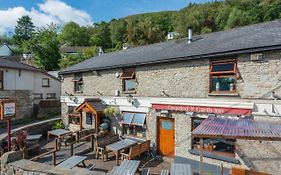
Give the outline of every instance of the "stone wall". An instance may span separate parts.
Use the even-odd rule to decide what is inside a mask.
[[[187,116],[184,112],[170,112],[169,117],[175,118],[175,156],[177,156],[192,159],[198,161],[199,161],[199,156],[191,154],[187,151],[191,149],[191,118]],[[160,115],[161,116],[160,112],[153,109],[148,113],[146,120],[147,126],[147,134],[146,132],[147,139],[151,140],[151,145],[153,150],[156,151],[158,145],[157,144],[158,133],[157,132],[157,119]],[[237,166],[237,164],[232,163],[228,163],[224,161],[217,160],[205,157],[204,159],[204,163],[208,163],[219,166],[223,163],[224,167],[231,168],[231,166]],[[246,167],[243,160],[237,155],[236,154],[236,158],[240,161],[240,165]]]
[[[53,175],[64,175],[68,174],[75,175],[97,175],[102,174],[102,173],[90,171],[86,169],[81,168],[77,168],[69,169],[51,166],[46,164],[35,162],[29,160],[23,159],[17,161],[1,163],[1,165],[0,174],[7,175]]]
[[[31,91],[25,90],[7,90],[3,91],[0,91],[0,97],[5,97],[14,98],[17,100],[16,117],[18,119],[30,117],[32,116],[33,108],[32,95]]]
[[[137,67],[136,70],[137,88],[135,96],[150,97],[161,97],[165,96],[163,90],[169,97],[189,97],[194,98],[209,97],[209,67],[210,63],[209,59],[202,59],[200,60],[193,60],[171,63],[152,65]],[[281,72],[278,67],[281,65],[280,59],[281,61],[280,51],[273,52],[268,52],[264,53],[264,58],[260,61],[250,61],[250,54],[239,55],[237,59],[238,65],[239,77],[237,81],[237,92],[241,98],[260,98],[266,96],[273,90],[275,90],[277,94],[281,94]],[[77,95],[100,96],[114,96],[115,90],[122,91],[122,81],[120,78],[116,78],[115,74],[116,72],[121,73],[122,69],[113,69],[109,70],[99,71],[99,75],[91,73],[84,73],[83,78],[84,84],[83,93],[76,94],[73,92],[74,86],[73,80],[73,75],[65,75],[62,87],[62,95],[66,92]],[[125,96],[127,94],[121,94],[121,96]]]

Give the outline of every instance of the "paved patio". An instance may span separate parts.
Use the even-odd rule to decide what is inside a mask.
[[[116,164],[116,159],[114,154],[110,153],[108,157],[108,161],[104,162],[101,157],[101,156],[97,159],[95,159],[95,153],[90,151],[90,143],[88,142],[81,142],[76,144],[75,145],[74,154],[77,155],[81,155],[86,156],[88,157],[86,161],[85,162],[86,165],[94,164],[96,165],[94,169],[94,171],[107,173],[111,171]],[[150,169],[150,173],[153,174],[160,174],[161,170],[164,169],[170,169],[172,160],[174,159],[165,158],[163,159],[160,157],[153,158],[150,154],[146,153],[145,153],[138,157],[137,156],[136,160],[141,160],[141,164],[140,164],[139,168],[144,167],[149,167]],[[57,164],[58,164],[70,157],[70,147],[68,146],[62,146],[60,150],[57,153],[56,160]],[[46,163],[44,164],[52,165],[52,155],[48,155],[36,162]],[[42,146],[43,152],[46,148],[45,152],[46,152],[48,148],[53,148],[53,143],[51,142],[47,143],[43,141],[42,144],[46,144],[43,148]]]

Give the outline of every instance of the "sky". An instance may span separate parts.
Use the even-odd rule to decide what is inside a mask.
[[[150,12],[156,12],[166,10],[178,10],[185,7],[191,2],[200,3],[211,1],[212,0],[0,0],[0,35],[7,34],[9,35],[14,29],[17,19],[24,15],[29,15],[36,27],[42,27],[52,23],[62,25],[70,21],[73,21],[81,25],[90,25],[102,21],[109,21],[114,18],[119,18],[135,14]]]

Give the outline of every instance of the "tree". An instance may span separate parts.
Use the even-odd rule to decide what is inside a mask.
[[[29,50],[31,50],[35,58],[35,61],[38,66],[43,69],[50,71],[59,69],[59,65],[58,64],[61,57],[59,50],[59,43],[57,33],[57,29],[55,25],[51,25],[38,30],[38,31],[28,43],[27,46]]]
[[[116,46],[126,42],[127,26],[126,21],[124,19],[116,20],[115,19],[111,21],[109,26],[110,30],[110,36],[112,43]]]
[[[92,34],[90,38],[90,45],[95,46],[99,46],[103,48],[103,49],[107,49],[112,47],[112,41],[111,43],[110,33],[109,24],[103,21],[102,22],[98,24],[94,24],[93,28],[92,29]]]
[[[59,37],[59,40],[61,44],[65,44],[71,46],[88,46],[89,44],[89,39],[90,37],[88,33],[87,32],[87,28],[85,27],[80,27],[77,23],[73,22],[68,22],[63,28]]]
[[[86,48],[82,50],[82,51],[77,54],[64,54],[62,59],[60,60],[59,65],[61,70],[65,69],[66,68],[76,64],[92,57],[98,54],[98,48],[96,47],[92,47],[90,48]]]
[[[29,16],[23,16],[17,21],[17,25],[15,27],[15,35],[14,33],[13,38],[16,44],[21,47],[22,42],[31,39],[33,35],[35,30],[34,27],[32,20]]]

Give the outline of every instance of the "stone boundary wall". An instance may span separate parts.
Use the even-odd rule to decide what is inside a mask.
[[[14,98],[17,100],[16,117],[18,119],[31,117],[33,109],[32,92],[33,91],[25,90],[3,90],[5,91],[0,91],[0,97],[5,97]]]
[[[90,171],[86,169],[78,168],[69,169],[56,167],[41,163],[35,162],[25,159],[18,160],[13,162],[2,163],[2,160],[5,161],[5,156],[7,155],[3,155],[1,158],[1,165],[0,174],[3,175],[32,175],[68,175],[66,174],[73,175],[98,175],[102,173]],[[15,151],[14,153],[10,153],[15,155]]]
[[[26,131],[30,134],[46,134],[47,132],[48,131],[52,129],[53,124],[57,121],[61,120],[60,116],[55,118],[51,119],[34,123],[21,127],[14,129],[11,132],[12,135],[14,135],[21,130],[28,130]],[[0,136],[0,143],[7,138],[7,134],[5,133],[1,135]]]

